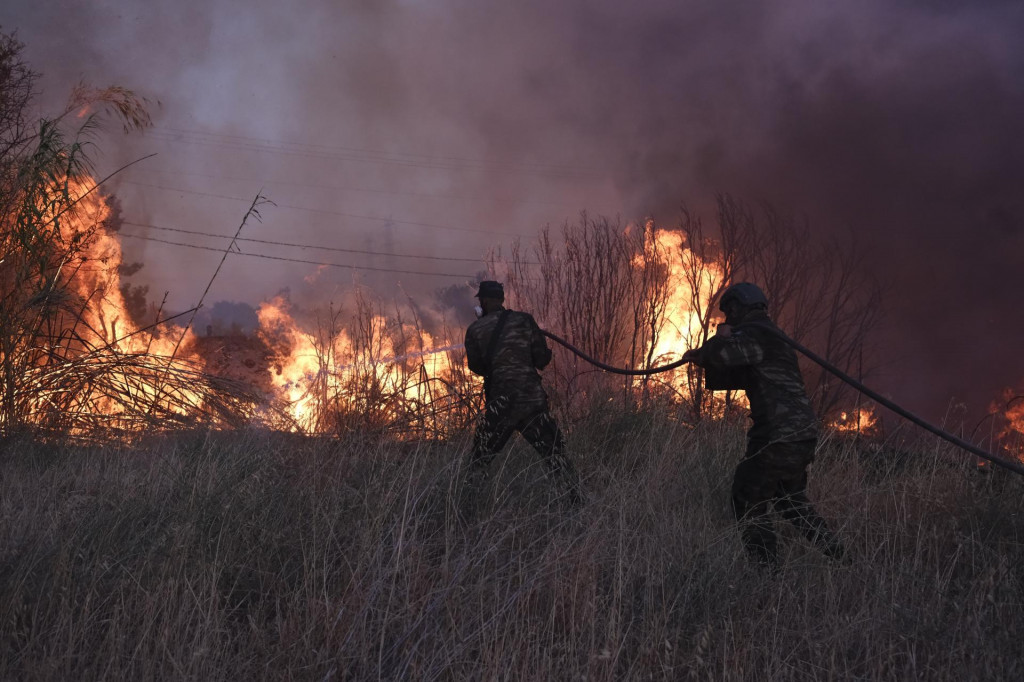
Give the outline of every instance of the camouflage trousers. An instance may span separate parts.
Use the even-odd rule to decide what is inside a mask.
[[[519,409],[510,405],[507,399],[499,397],[488,401],[485,413],[475,432],[473,451],[470,457],[464,481],[460,506],[464,516],[472,516],[477,497],[488,480],[488,469],[496,454],[501,451],[515,432],[519,432],[541,457],[551,478],[561,487],[571,505],[581,504],[584,499],[577,472],[572,463],[566,456],[564,438],[553,417],[544,405]]]
[[[772,443],[751,438],[744,458],[736,468],[732,489],[732,498],[735,515],[740,525],[741,536],[748,552],[757,562],[773,567],[777,566],[779,561],[777,541],[771,514],[773,508],[800,530],[802,534],[827,556],[837,561],[844,561],[845,549],[809,501],[806,493],[808,465],[813,462],[816,440]]]

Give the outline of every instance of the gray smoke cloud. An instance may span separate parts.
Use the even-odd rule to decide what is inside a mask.
[[[0,26],[18,31],[50,97],[78,79],[126,85],[161,103],[153,132],[105,142],[111,167],[153,151],[159,155],[126,171],[115,186],[131,223],[223,233],[233,231],[248,199],[261,187],[276,203],[248,233],[254,237],[373,251],[478,258],[490,247],[573,217],[581,209],[633,218],[650,213],[671,224],[681,202],[701,208],[717,190],[805,214],[823,236],[853,230],[872,253],[872,268],[892,283],[880,348],[886,370],[876,381],[895,397],[936,418],[955,400],[982,411],[999,389],[1024,380],[1018,353],[1024,331],[1018,300],[1024,239],[1024,47],[1024,8],[1017,2],[754,0],[541,1],[421,0],[254,2],[13,1],[0,8]],[[354,275],[336,267],[310,277],[311,265],[231,257],[219,283],[219,298],[254,301],[286,286],[313,296],[333,297]],[[218,254],[142,241],[131,248],[154,290],[171,289],[181,308],[205,285]],[[473,275],[482,264],[264,247],[262,253],[391,269]],[[359,280],[385,292],[423,292],[464,280],[364,270]],[[142,227],[139,234],[211,245],[218,243]]]

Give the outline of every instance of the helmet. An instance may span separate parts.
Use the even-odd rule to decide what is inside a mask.
[[[731,285],[722,293],[719,305],[719,309],[725,312],[725,308],[729,303],[734,301],[746,307],[767,307],[768,301],[763,291],[757,286],[753,284],[744,282]]]

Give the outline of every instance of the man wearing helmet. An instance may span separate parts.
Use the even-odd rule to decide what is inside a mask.
[[[745,390],[749,403],[751,424],[745,456],[736,468],[732,489],[733,506],[745,547],[755,560],[774,568],[779,562],[777,542],[770,513],[772,506],[797,527],[811,542],[833,560],[844,561],[844,548],[806,496],[807,467],[813,461],[818,435],[818,421],[807,396],[796,355],[792,349],[769,330],[777,329],[767,313],[767,297],[756,285],[744,282],[729,286],[721,296],[719,308],[727,317],[715,335],[699,348],[687,351],[684,357],[704,369],[708,388],[714,390]]]
[[[476,295],[479,300],[478,319],[466,330],[465,345],[468,368],[484,378],[485,413],[476,431],[473,450],[463,488],[462,513],[469,517],[479,490],[486,479],[488,465],[517,430],[543,458],[551,475],[564,486],[571,504],[579,504],[583,499],[576,471],[566,456],[563,436],[549,411],[547,397],[537,370],[547,367],[552,355],[546,341],[533,317],[527,313],[504,308],[504,291],[500,282],[483,280]]]

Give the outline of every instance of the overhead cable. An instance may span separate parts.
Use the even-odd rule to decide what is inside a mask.
[[[236,250],[231,252],[242,256],[328,267],[415,275],[470,279],[475,279],[476,275],[461,273],[450,273],[415,271],[398,269],[383,268],[368,266],[323,262],[262,254],[250,253]],[[225,249],[178,242],[140,235],[129,234],[121,232],[119,236],[176,246],[209,251],[223,253]]]

